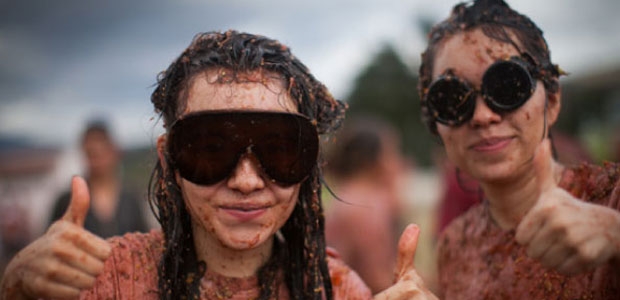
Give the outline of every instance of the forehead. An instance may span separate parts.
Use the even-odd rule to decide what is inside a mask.
[[[212,70],[196,75],[192,80],[188,89],[185,108],[182,114],[186,114],[192,112],[208,110],[257,110],[280,111],[297,112],[296,104],[291,98],[284,86],[283,80],[274,73],[257,71],[253,72],[236,74],[233,79],[230,72],[226,70]]]
[[[433,67],[433,79],[444,73],[451,68],[457,76],[473,79],[480,79],[490,64],[500,59],[508,58],[519,54],[516,48],[509,43],[501,42],[486,36],[480,28],[457,33],[449,37],[440,44],[437,50]]]

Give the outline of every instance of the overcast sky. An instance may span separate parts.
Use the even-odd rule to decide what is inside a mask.
[[[150,0],[32,0],[16,1],[0,0],[0,136],[20,137],[41,144],[64,145],[74,143],[84,121],[94,116],[102,116],[110,120],[121,144],[126,147],[149,144],[160,131],[161,124],[156,123],[149,99],[157,73],[164,69],[188,45],[194,34],[201,31],[234,29],[267,35],[289,45],[294,53],[341,99],[346,96],[356,75],[384,43],[392,43],[409,66],[416,67],[425,41],[418,25],[420,19],[437,21],[446,17],[456,1],[434,0],[324,0],[307,1],[285,0],[182,0],[178,1]],[[544,31],[552,52],[552,59],[575,78],[593,71],[620,65],[620,0],[514,0],[507,2],[514,8],[530,16]]]

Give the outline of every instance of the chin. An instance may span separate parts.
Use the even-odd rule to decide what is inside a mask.
[[[222,243],[227,247],[232,249],[241,251],[244,250],[248,250],[256,248],[264,244],[269,238],[273,234],[263,231],[258,232],[254,231],[252,232],[232,233],[223,239],[221,239]]]
[[[468,173],[474,178],[478,181],[483,182],[500,182],[504,181],[509,180],[514,176],[515,172],[513,169],[505,163],[488,164],[484,165],[480,164],[475,168],[472,168]]]

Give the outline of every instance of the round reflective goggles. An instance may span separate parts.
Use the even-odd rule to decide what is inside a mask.
[[[451,126],[458,126],[468,121],[472,118],[475,108],[477,95],[481,93],[487,106],[496,113],[504,114],[515,110],[522,106],[532,95],[536,87],[536,82],[528,68],[528,64],[519,57],[512,57],[506,60],[500,60],[492,64],[485,72],[482,79],[482,85],[480,90],[473,89],[470,84],[454,75],[449,73],[441,76],[431,84],[425,97],[426,103],[432,118],[438,122]]]

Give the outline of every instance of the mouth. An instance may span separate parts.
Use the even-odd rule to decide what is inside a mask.
[[[271,206],[265,205],[236,205],[234,206],[221,206],[220,209],[228,215],[241,222],[247,222],[257,218],[263,215]]]
[[[502,150],[512,141],[512,137],[494,137],[490,138],[480,139],[470,146],[470,149],[480,152],[492,152]]]

